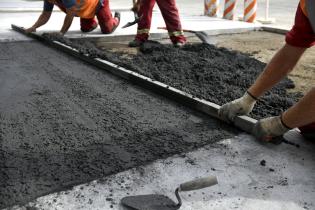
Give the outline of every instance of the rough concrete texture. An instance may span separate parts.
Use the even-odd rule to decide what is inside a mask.
[[[140,47],[140,53],[127,55],[119,52],[110,52],[107,50],[100,50],[94,44],[89,41],[79,40],[71,41],[61,37],[53,37],[45,35],[49,39],[56,39],[78,49],[83,53],[95,57],[99,57],[111,61],[116,64],[144,75],[189,93],[197,97],[202,98],[217,104],[221,105],[243,95],[244,93],[254,81],[264,68],[266,64],[255,59],[246,54],[235,51],[231,51],[224,48],[218,48],[212,45],[202,44],[187,44],[183,49],[177,49],[170,45],[163,45],[151,40]],[[278,115],[291,106],[301,97],[301,93],[287,93],[287,89],[294,88],[294,84],[290,79],[285,78],[276,86],[259,100],[252,113],[252,117],[259,119],[264,117]]]
[[[179,184],[196,178],[212,175],[217,176],[218,184],[209,188],[188,192],[181,192],[183,204],[180,210],[285,210],[315,210],[315,176],[314,172],[315,168],[315,144],[310,141],[304,141],[297,131],[291,131],[285,135],[289,140],[301,143],[301,148],[291,147],[290,145],[284,144],[278,146],[270,144],[262,146],[249,135],[241,135],[209,145],[195,151],[161,160],[148,165],[135,168],[85,184],[73,187],[73,189],[44,196],[24,206],[29,208],[34,207],[47,210],[58,210],[69,209],[84,210],[88,209],[99,210],[109,209],[118,210],[128,210],[119,204],[123,197],[136,195],[157,194],[165,195],[176,201],[174,191]],[[266,165],[260,165],[263,159]],[[24,208],[15,208],[20,210]]]
[[[156,159],[165,158],[174,154],[189,151],[231,136],[234,131],[215,120],[174,103],[97,69],[56,50],[47,47],[37,42],[22,42],[14,43],[0,43],[0,200],[0,208],[20,203],[24,203],[42,195],[67,188],[76,184],[83,183],[139,165],[143,165]]]

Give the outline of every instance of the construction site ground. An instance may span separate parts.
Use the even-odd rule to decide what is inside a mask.
[[[119,203],[123,196],[155,193],[167,195],[175,201],[174,190],[182,182],[208,175],[218,176],[219,184],[210,188],[192,192],[182,193],[183,203],[182,209],[219,210],[244,209],[267,210],[291,210],[314,209],[315,185],[315,146],[314,142],[304,140],[295,129],[286,134],[287,139],[299,145],[299,147],[287,144],[276,145],[257,142],[253,137],[210,117],[190,109],[106,72],[68,55],[24,36],[13,32],[8,29],[10,22],[28,27],[39,13],[0,13],[0,19],[5,17],[9,19],[0,23],[0,209],[111,209],[126,210]],[[210,37],[215,45],[246,53],[263,62],[267,62],[284,43],[284,36],[260,31],[252,32],[243,32],[259,27],[259,24],[254,25],[216,19],[185,16],[186,27],[198,21],[198,29],[206,28],[209,34],[234,33]],[[126,32],[120,29],[116,33],[105,38],[97,31],[89,35],[79,33],[77,20],[67,37],[96,40],[101,37],[105,47],[115,52],[124,52],[126,56],[137,53],[137,50],[128,48],[127,43],[135,35],[135,26]],[[293,73],[289,75],[297,87],[288,91],[298,93],[307,91],[314,83],[314,49],[309,49]],[[158,13],[154,13],[154,20],[153,38],[163,43],[169,43],[166,32],[155,29],[163,23]],[[56,13],[52,22],[44,30],[57,31],[64,14]],[[122,15],[124,24],[132,15],[129,11]],[[201,42],[191,34],[187,34],[191,43]]]
[[[235,34],[227,34],[212,36],[210,40],[217,46],[249,54],[252,57],[262,62],[267,63],[272,57],[285,43],[285,35],[262,31],[251,31]],[[288,91],[293,92],[300,92],[304,93],[310,89],[315,84],[315,66],[313,62],[313,59],[315,55],[315,48],[309,48],[305,53],[293,71],[289,74],[289,78],[293,80],[296,87]],[[138,48],[129,48],[127,45],[129,41],[120,40],[118,44],[112,40],[108,41],[105,39],[98,39],[93,42],[101,48],[110,50],[114,52],[123,52],[127,54],[134,54],[138,53]],[[200,43],[201,40],[189,33],[188,42],[193,43]],[[158,40],[162,43],[167,44],[171,44],[168,38]]]
[[[119,204],[119,200],[124,196],[136,194],[163,193],[173,197],[172,193],[176,185],[185,180],[206,175],[217,175],[220,181],[219,186],[184,195],[184,209],[214,209],[253,208],[268,209],[271,205],[275,209],[312,209],[314,205],[312,199],[315,194],[313,168],[314,159],[313,154],[315,148],[313,142],[304,141],[295,130],[289,134],[289,140],[299,144],[300,148],[289,145],[262,145],[249,136],[238,132],[211,118],[195,112],[110,75],[73,58],[34,41],[16,42],[2,43],[2,55],[2,93],[1,118],[3,167],[2,196],[2,207],[9,206],[20,203],[25,205],[13,207],[17,209],[32,207],[43,209],[123,209]],[[284,36],[261,32],[252,32],[243,34],[211,36],[217,45],[241,50],[266,61],[276,50],[276,44],[266,45],[277,38],[279,47]],[[135,49],[127,48],[127,41],[116,43],[111,39],[110,44],[104,44],[114,51],[123,51],[127,54],[136,53]],[[256,44],[245,46],[246,37],[265,37],[261,47]],[[190,38],[190,42],[200,42],[196,38]],[[175,173],[182,173],[181,179],[177,177]],[[35,198],[46,194],[51,194],[34,200]],[[261,164],[264,159],[268,165]],[[73,187],[84,182],[89,183]],[[227,46],[227,39],[232,44]],[[167,43],[168,39],[160,41]],[[135,166],[136,168],[124,171]]]

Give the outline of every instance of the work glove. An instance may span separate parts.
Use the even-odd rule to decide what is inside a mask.
[[[218,110],[218,114],[221,119],[228,122],[233,122],[235,117],[241,115],[248,115],[252,110],[255,104],[257,99],[252,96],[247,92],[241,97],[231,102],[225,104]]]
[[[277,117],[273,117],[265,118],[261,120],[257,121],[257,122],[254,126],[252,133],[258,140],[267,141],[272,141],[278,139],[285,133],[289,130],[292,129],[285,125],[281,119],[281,116],[275,116]]]

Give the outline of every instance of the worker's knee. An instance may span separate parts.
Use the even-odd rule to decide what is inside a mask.
[[[108,27],[102,27],[101,30],[102,33],[105,34],[110,34],[111,33],[111,29]]]

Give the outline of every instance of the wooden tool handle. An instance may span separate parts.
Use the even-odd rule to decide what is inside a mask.
[[[196,33],[196,31],[195,31],[184,29],[181,30],[184,32]],[[168,29],[165,27],[157,27],[157,29],[161,29],[166,30]]]
[[[179,190],[182,191],[189,191],[196,190],[212,186],[218,184],[217,178],[214,176],[208,176],[210,177],[206,177],[197,179],[180,184]]]

